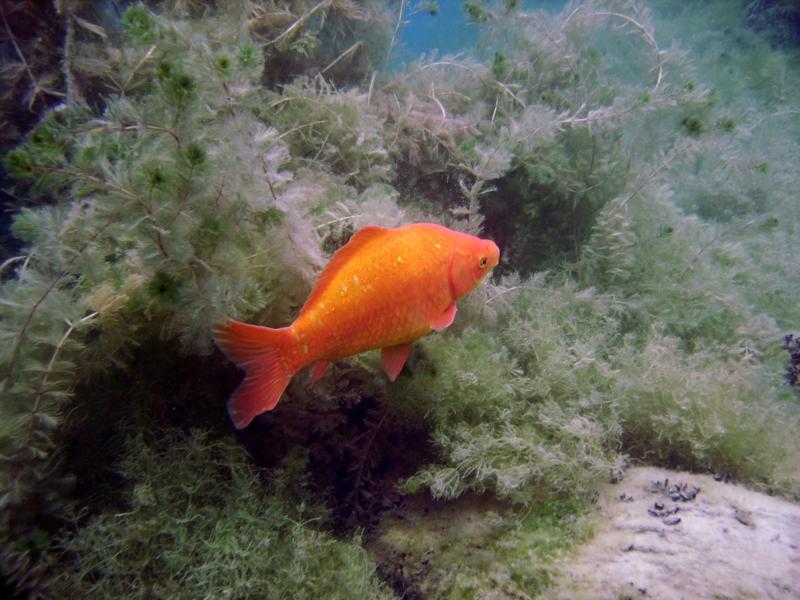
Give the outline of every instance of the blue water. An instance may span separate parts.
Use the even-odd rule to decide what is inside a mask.
[[[434,16],[427,11],[414,8],[417,3],[408,3],[404,17],[405,26],[399,31],[397,48],[393,52],[393,64],[413,61],[422,54],[429,54],[434,51],[440,56],[448,54],[469,53],[474,49],[478,38],[479,26],[470,22],[464,9],[464,0],[440,0],[438,4],[438,12]],[[521,3],[521,8],[528,11],[543,10],[554,13],[563,9],[567,0],[528,0]]]

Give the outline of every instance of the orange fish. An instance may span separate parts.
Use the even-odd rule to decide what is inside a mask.
[[[216,343],[229,359],[246,372],[246,377],[229,399],[228,412],[237,429],[245,428],[258,414],[274,408],[295,373],[311,364],[311,384],[321,378],[331,361],[372,349],[382,348],[382,367],[393,382],[402,369],[414,341],[433,330],[442,330],[452,323],[457,312],[456,303],[476,286],[499,262],[499,250],[496,243],[430,223],[417,223],[393,229],[371,226],[360,229],[332,258],[320,274],[317,284],[294,323],[287,327],[275,329],[230,320],[215,325],[213,332]]]

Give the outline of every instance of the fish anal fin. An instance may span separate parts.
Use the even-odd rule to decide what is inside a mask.
[[[358,253],[367,245],[389,233],[390,229],[378,226],[366,226],[354,234],[346,244],[336,251],[331,259],[319,275],[313,291],[304,304],[301,310],[301,314],[306,308],[315,304],[322,295],[334,277],[348,261]]]
[[[322,378],[324,374],[331,362],[332,361],[326,360],[319,360],[312,364],[310,368],[308,382],[308,387],[310,388],[314,386],[317,381]]]
[[[411,342],[394,346],[388,347],[382,349],[381,361],[382,367],[391,381],[395,380],[401,371],[409,355],[412,346]]]
[[[436,331],[440,331],[446,328],[452,324],[455,318],[457,311],[456,303],[454,302],[447,307],[443,313],[433,320],[430,327]]]

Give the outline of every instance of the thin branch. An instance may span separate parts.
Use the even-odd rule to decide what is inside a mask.
[[[62,273],[55,278],[33,305],[29,311],[25,321],[15,339],[11,354],[6,380],[4,386],[4,393],[10,389],[16,371],[19,354],[22,342],[33,319],[34,315],[42,303],[66,274]]]
[[[560,30],[563,32],[567,25],[574,15],[582,9],[583,9],[584,5],[580,4],[582,5],[577,6],[564,21],[561,26]]]
[[[658,70],[656,82],[653,88],[653,92],[657,90],[661,82],[663,74],[660,52],[659,48],[654,38],[646,28],[641,23],[630,17],[621,13],[613,12],[597,12],[593,15],[615,17],[623,20],[640,30],[645,40],[655,52],[657,67]]]
[[[687,144],[668,157],[652,170],[630,194],[608,213],[608,217],[615,215],[621,209],[626,207],[627,203],[641,192],[659,173],[667,168],[680,156],[689,150],[692,144]]]
[[[379,431],[383,425],[389,410],[385,410],[379,422],[375,425],[371,435],[364,448],[361,454],[362,457],[352,489],[351,519],[357,510],[358,501],[364,469],[368,457],[372,446]]]
[[[69,175],[73,177],[105,186],[124,195],[129,198],[136,201],[145,211],[152,222],[156,223],[158,222],[153,211],[144,200],[141,196],[119,185],[88,173],[62,168],[44,168],[45,171]],[[165,247],[162,235],[158,227],[154,228],[157,244],[160,252],[167,259],[171,258]]]
[[[26,260],[28,258],[25,256],[16,256],[5,260],[0,266],[0,277],[3,273],[9,267],[15,263],[22,260]]]
[[[326,121],[313,121],[309,123],[304,123],[295,127],[288,129],[278,136],[278,139],[281,140],[287,136],[295,132],[295,131],[299,131],[308,127],[314,127],[314,125],[322,125],[328,122]]]
[[[752,125],[750,126],[750,130],[754,129],[758,127],[765,121],[770,118],[796,114],[800,113],[800,110],[785,110],[765,115],[761,118]]]
[[[638,29],[642,34],[647,44],[651,46],[655,52],[656,62],[658,71],[655,86],[654,84],[653,91],[657,90],[662,80],[663,74],[660,51],[658,46],[655,40],[646,27],[636,20],[624,14],[615,12],[600,11],[592,13],[592,16],[599,16],[614,17],[623,20]],[[560,29],[563,32],[574,15],[584,8],[584,5],[578,5],[563,22]]]
[[[110,182],[91,174],[69,169],[58,167],[44,167],[42,169],[48,172],[68,175],[75,178],[105,186],[126,196],[129,198],[139,200],[138,195],[131,191],[117,184]]]
[[[367,103],[367,107],[370,107],[373,88],[377,73],[377,71],[374,71],[371,77],[369,86],[368,90]]]
[[[360,215],[349,215],[341,217],[329,221],[315,227],[315,230],[319,230],[323,228],[334,224],[339,222],[356,218],[356,217]]]
[[[515,286],[499,290],[498,287],[490,288],[486,289],[492,289],[496,291],[495,295],[487,298],[483,304],[487,304],[501,298],[506,294],[520,289],[524,289],[524,286]]]
[[[2,19],[4,27],[19,59],[28,75],[34,88],[34,92],[28,104],[28,109],[32,111],[33,105],[37,97],[41,94],[46,94],[59,97],[65,97],[65,93],[48,89],[40,86],[21,50],[7,20],[6,14],[4,8],[4,2],[0,2],[0,16]]]
[[[65,332],[56,346],[53,352],[37,389],[36,398],[32,409],[30,413],[25,441],[22,445],[23,448],[29,447],[33,444],[34,426],[36,421],[36,417],[40,410],[44,399],[50,377],[65,345],[69,337],[75,330],[78,327],[93,320],[99,313],[96,311],[73,323],[67,320],[68,328]],[[12,488],[21,473],[22,467],[22,461],[19,457],[14,463],[8,482],[8,489]]]
[[[510,89],[507,85],[497,80],[494,80],[494,83],[497,85],[514,100],[519,103],[523,110],[526,108],[526,104],[515,95]]]
[[[692,270],[702,254],[710,247],[726,237],[740,232],[759,223],[760,219],[751,219],[751,220],[743,224],[724,231],[716,232],[713,237],[698,250],[689,262],[684,270],[678,278],[682,279],[687,275],[690,270]]]
[[[347,57],[348,57],[354,53],[363,45],[363,41],[358,41],[346,50],[330,63],[319,72],[319,76],[324,74],[342,60]]]
[[[402,20],[405,7],[405,0],[401,0],[401,4],[398,13],[397,21],[396,22],[387,52],[386,58],[386,62],[388,63],[391,53],[395,44],[398,33],[402,24]]]
[[[474,71],[474,68],[452,61],[443,60],[441,61],[436,61],[424,64],[415,70],[420,71],[425,70],[425,69],[438,66],[447,66],[459,68],[463,70],[470,71]]]
[[[111,131],[126,132],[144,130],[148,130],[161,133],[165,133],[171,136],[175,141],[178,147],[181,148],[181,143],[177,134],[174,130],[169,128],[151,125],[132,125],[124,126],[102,125],[86,131],[77,133],[74,135],[87,135]]]
[[[76,84],[74,75],[72,71],[72,61],[75,33],[75,27],[71,11],[67,10],[65,16],[65,35],[63,45],[63,69],[66,92],[66,104],[72,106],[75,104],[78,93],[78,87]]]
[[[16,371],[16,365],[19,355],[20,348],[30,325],[37,310],[42,303],[64,277],[67,274],[63,272],[55,278],[41,296],[34,304],[31,308],[22,327],[17,335],[15,339],[8,370],[7,378],[4,385],[4,392],[9,389]],[[114,212],[100,228],[87,238],[67,264],[68,267],[74,258],[82,255],[85,249],[96,239],[114,222],[118,220],[119,215]],[[14,260],[24,258],[22,257],[16,257],[13,259],[9,259],[3,263],[3,269]],[[29,262],[34,254],[26,256],[23,269],[26,269]]]
[[[431,82],[431,97],[436,104],[439,108],[442,116],[442,124],[447,120],[447,114],[445,108],[436,96],[435,91],[435,86],[433,82]]]
[[[148,62],[153,55],[156,49],[156,45],[152,45],[145,54],[143,58],[139,61],[130,74],[123,85],[120,90],[124,95],[128,90],[128,86],[132,83],[133,79],[139,70],[141,68]]]
[[[265,47],[279,44],[283,39],[288,37],[291,39],[306,23],[314,14],[320,10],[329,8],[333,0],[323,0],[320,2],[290,25],[287,29],[274,39],[265,43]]]

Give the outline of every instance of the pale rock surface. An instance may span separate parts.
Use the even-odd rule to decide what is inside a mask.
[[[562,563],[560,579],[550,597],[561,600],[648,599],[800,599],[800,505],[706,476],[647,467],[628,469],[623,481],[603,488],[598,502],[599,518],[595,537]]]

